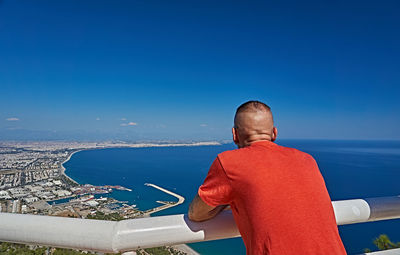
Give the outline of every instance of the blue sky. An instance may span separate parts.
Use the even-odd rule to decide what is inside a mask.
[[[200,140],[229,139],[233,115],[237,106],[250,99],[261,100],[272,106],[280,138],[316,139],[400,139],[400,46],[400,1],[184,1],[73,1],[69,0],[41,1],[0,0],[0,139],[30,139],[62,138],[69,139],[127,139]]]

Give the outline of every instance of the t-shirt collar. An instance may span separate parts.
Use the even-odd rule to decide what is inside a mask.
[[[253,142],[252,142],[250,146],[259,146],[257,145],[266,146],[275,146],[277,145],[273,142],[268,140],[261,140]]]

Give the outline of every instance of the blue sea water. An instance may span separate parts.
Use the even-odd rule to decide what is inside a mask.
[[[143,148],[118,148],[82,151],[73,155],[70,161],[65,164],[66,174],[80,183],[88,183],[96,185],[120,185],[133,189],[133,192],[121,191],[114,191],[112,196],[116,198],[136,205],[143,210],[157,206],[156,200],[172,200],[172,197],[151,187],[143,186],[148,182],[164,187],[184,196],[186,200],[182,205],[162,211],[154,215],[162,215],[186,213],[190,202],[206,175],[209,167],[218,153],[235,148],[232,143],[218,146]],[[332,200],[399,195],[400,191],[400,141],[365,141],[281,140],[276,143],[285,146],[294,147],[309,153],[317,160]],[[390,220],[386,221],[339,226],[339,231],[348,253],[353,254],[361,253],[364,248],[375,249],[371,241],[382,233],[387,234],[393,241],[400,242],[400,220]],[[245,248],[240,238],[191,244],[189,245],[201,254],[245,254]]]

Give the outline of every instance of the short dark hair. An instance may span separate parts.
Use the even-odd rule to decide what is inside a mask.
[[[272,116],[271,108],[269,106],[262,102],[255,100],[251,100],[244,103],[237,108],[234,119],[234,127],[237,128],[237,123],[236,121],[237,115],[243,112],[250,111],[263,111],[271,113],[271,118]]]
[[[259,110],[264,111],[271,111],[271,109],[269,106],[262,102],[255,100],[250,100],[252,101],[248,101],[239,106],[236,111],[236,115],[239,113],[246,111],[255,111]]]

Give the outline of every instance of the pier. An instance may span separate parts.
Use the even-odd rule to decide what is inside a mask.
[[[152,187],[164,192],[168,194],[177,198],[178,200],[178,202],[174,202],[158,201],[157,202],[162,204],[161,206],[157,207],[144,211],[144,215],[146,215],[148,216],[156,212],[170,208],[178,205],[183,203],[185,200],[185,198],[173,192],[163,188],[157,185],[149,183],[145,183],[146,186]]]

